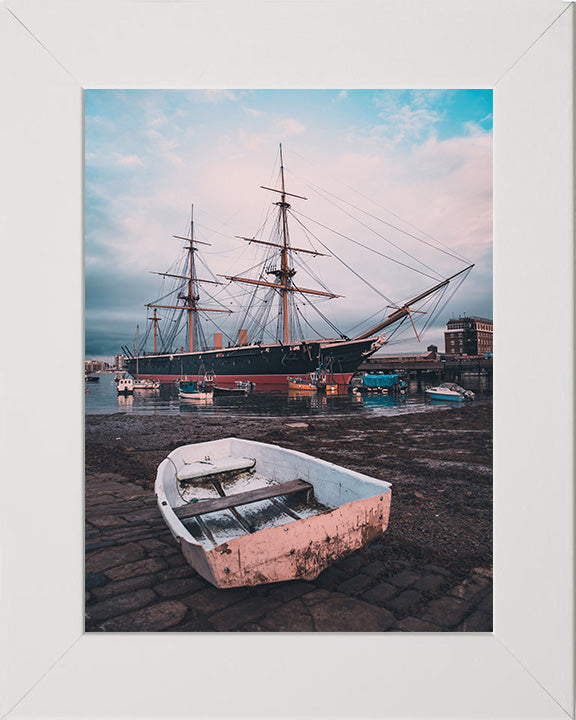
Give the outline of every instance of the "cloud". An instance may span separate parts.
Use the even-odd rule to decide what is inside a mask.
[[[402,91],[377,92],[374,97],[375,105],[378,109],[378,115],[379,121],[373,125],[373,133],[381,137],[385,137],[389,143],[398,143],[419,141],[434,134],[436,126],[444,119],[445,113],[444,109],[446,101],[451,97],[451,92],[442,90],[422,90]]]
[[[219,90],[206,90],[202,91],[202,97],[206,103],[217,104],[224,102],[229,101],[235,102],[238,98],[234,92],[227,90]]]
[[[88,126],[91,126],[112,132],[116,129],[115,123],[109,118],[103,117],[98,115],[94,115],[86,114],[85,121]]]
[[[266,114],[262,111],[254,108],[244,106],[242,109],[248,115],[255,118],[263,117]]]
[[[144,163],[142,159],[137,155],[123,155],[120,153],[115,152],[113,154],[117,165],[124,166],[132,167],[136,166],[143,167]]]
[[[339,93],[336,99],[345,100],[335,107],[335,92],[309,96],[315,106],[287,93],[272,104],[268,95],[251,92],[249,104],[232,104],[242,92],[200,91],[171,97],[151,94],[148,104],[131,113],[121,132],[103,132],[104,123],[87,124],[86,187],[86,278],[91,302],[86,311],[87,348],[95,355],[96,342],[87,343],[91,332],[104,344],[108,316],[108,337],[129,339],[139,321],[142,330],[145,320],[144,304],[159,298],[158,278],[148,271],[167,271],[177,255],[184,252],[172,235],[185,235],[189,229],[190,207],[193,203],[197,238],[213,244],[202,248],[202,255],[215,273],[239,272],[255,263],[258,247],[236,240],[235,235],[253,236],[273,208],[275,194],[260,190],[260,185],[278,187],[278,141],[283,141],[287,190],[308,197],[309,201],[292,200],[292,211],[314,218],[340,232],[341,236],[303,219],[318,241],[292,221],[290,227],[292,245],[304,247],[324,242],[343,262],[332,257],[308,259],[314,274],[333,291],[345,295],[344,299],[321,303],[321,310],[345,333],[388,303],[348,271],[345,262],[397,304],[430,285],[430,278],[413,272],[399,263],[430,271],[409,256],[417,257],[444,276],[461,269],[462,263],[412,238],[402,230],[434,243],[430,235],[476,263],[476,267],[446,312],[487,315],[491,293],[492,193],[492,137],[473,116],[461,135],[442,140],[436,130],[443,113],[427,93],[417,91],[386,97],[377,93],[378,106],[360,107],[353,91]],[[320,287],[299,265],[296,280],[303,287]],[[351,238],[397,260],[394,264],[340,236]],[[325,188],[352,206],[313,191],[309,183]],[[311,324],[332,333],[316,316],[310,315]],[[131,278],[123,282],[124,268],[130,268]],[[130,315],[121,319],[118,308]],[[190,123],[177,121],[188,115]],[[152,122],[165,117],[169,122]]]
[[[276,127],[283,137],[289,137],[302,134],[302,133],[306,132],[306,127],[299,121],[293,118],[286,118],[275,121]]]
[[[463,125],[464,131],[470,136],[482,137],[487,136],[486,129],[481,126],[482,120],[476,122],[465,122]]]
[[[154,128],[151,128],[144,131],[143,135],[150,140],[152,144],[148,149],[154,149],[163,152],[172,150],[179,144],[174,138],[168,137]]]
[[[150,119],[149,123],[150,127],[155,128],[161,127],[167,124],[169,121],[164,113],[158,113]]]

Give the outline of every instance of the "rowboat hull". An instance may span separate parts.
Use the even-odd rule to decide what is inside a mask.
[[[233,438],[220,440],[177,448],[159,465],[155,490],[159,508],[172,534],[178,542],[187,561],[201,575],[218,588],[256,585],[296,579],[311,580],[332,563],[380,537],[387,527],[391,500],[390,484],[346,469],[301,453],[266,444]],[[243,488],[250,487],[250,479],[266,476],[265,489],[284,487],[297,479],[311,485],[314,495],[310,506],[299,505],[294,518],[279,512],[279,518],[270,520],[270,512],[276,512],[275,504],[285,509],[286,497],[279,503],[276,498],[201,516],[207,525],[212,521],[217,531],[212,541],[198,535],[198,530],[179,517],[188,507],[199,508],[199,502],[187,505],[182,496],[182,485],[177,476],[203,464],[228,462],[232,458],[249,459],[254,462],[253,469],[236,474]],[[257,526],[261,517],[263,526],[252,532],[229,532],[234,520],[233,512],[240,512],[246,525]],[[198,487],[207,485],[208,478],[194,480]],[[226,472],[215,475],[224,483]]]

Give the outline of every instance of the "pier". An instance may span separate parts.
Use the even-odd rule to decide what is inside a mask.
[[[391,372],[404,373],[419,380],[428,374],[440,377],[444,381],[459,381],[464,376],[475,375],[479,377],[487,377],[491,383],[492,378],[493,358],[481,356],[450,356],[432,352],[424,355],[376,355],[369,358],[360,365],[359,372]]]

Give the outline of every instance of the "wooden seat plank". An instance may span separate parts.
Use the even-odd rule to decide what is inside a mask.
[[[312,492],[313,486],[304,480],[298,479],[293,481],[268,486],[228,496],[191,503],[174,509],[175,514],[181,519],[193,517],[263,500],[304,491]]]

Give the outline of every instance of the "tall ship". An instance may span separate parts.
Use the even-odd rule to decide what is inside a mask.
[[[307,199],[286,190],[283,154],[280,144],[278,187],[260,187],[274,194],[273,206],[260,230],[251,237],[235,236],[239,241],[257,246],[263,253],[261,261],[249,271],[223,275],[213,275],[202,258],[203,246],[210,244],[196,238],[193,207],[187,236],[172,236],[186,242],[182,268],[177,272],[157,272],[160,276],[171,281],[172,289],[146,306],[152,314],[144,342],[153,343],[153,351],[132,350],[126,345],[122,347],[128,372],[139,379],[158,380],[163,383],[209,375],[216,377],[218,385],[232,387],[239,383],[253,382],[258,389],[288,387],[288,378],[307,378],[322,367],[340,388],[345,388],[360,365],[388,342],[385,330],[407,323],[419,337],[414,318],[435,311],[450,285],[459,285],[473,267],[470,263],[449,277],[441,279],[402,303],[390,304],[370,317],[379,314],[378,321],[358,334],[342,332],[317,308],[318,315],[334,330],[334,337],[314,337],[312,325],[303,314],[302,307],[315,309],[315,301],[335,300],[342,297],[323,285],[319,277],[314,275],[321,287],[303,287],[296,281],[297,267],[303,268],[307,259],[334,255],[328,245],[310,231],[305,234],[309,247],[297,247],[291,243],[290,228],[292,223],[302,224],[301,216],[293,213],[291,203]],[[239,310],[232,311],[221,299],[223,295],[204,290],[216,286],[242,288],[243,301]],[[207,338],[204,329],[208,321],[219,328],[213,317],[228,318],[232,312],[239,315],[234,331],[216,331]],[[179,326],[186,338],[178,342],[175,330]],[[159,312],[166,317],[163,331]],[[349,268],[361,281],[363,275]]]

